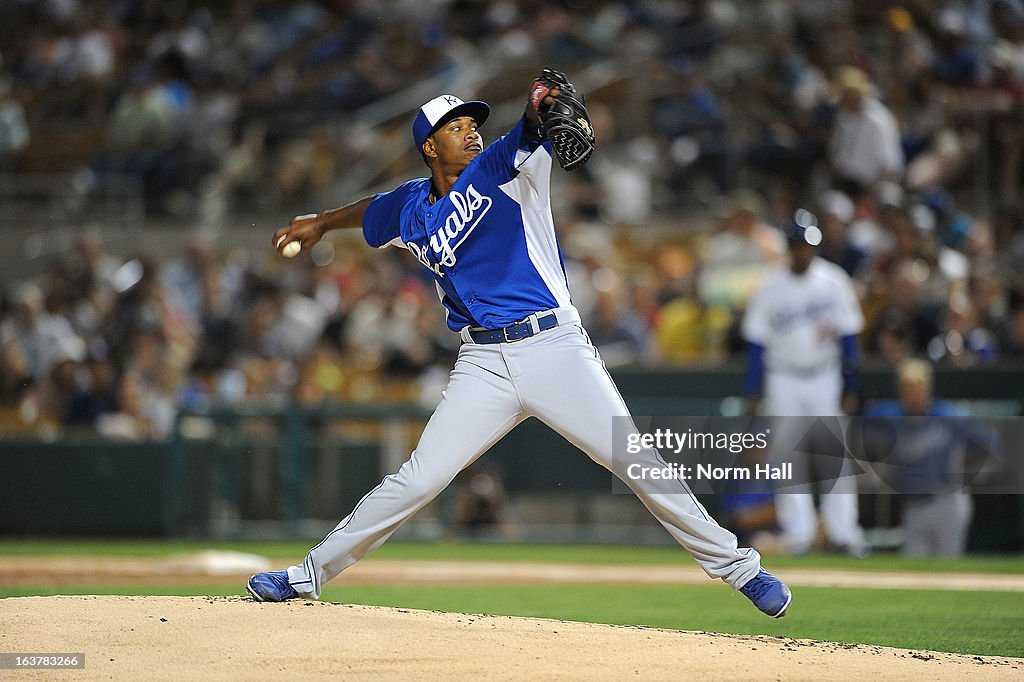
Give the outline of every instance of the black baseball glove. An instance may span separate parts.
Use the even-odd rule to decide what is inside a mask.
[[[588,112],[582,95],[577,95],[575,87],[568,80],[564,73],[546,67],[531,87],[530,102],[539,117],[546,135],[550,141],[559,164],[565,171],[572,171],[582,166],[589,158],[595,147],[596,141]],[[546,103],[545,99],[550,95],[554,102]],[[555,89],[559,90],[558,94],[550,94]]]

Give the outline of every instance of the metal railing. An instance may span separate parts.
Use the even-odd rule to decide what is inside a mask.
[[[417,404],[364,405],[333,403],[316,406],[256,404],[188,410],[180,415],[171,439],[171,489],[180,492],[171,496],[173,525],[185,533],[219,536],[238,535],[244,528],[276,526],[277,531],[300,533],[323,520],[338,519],[386,474],[396,469],[408,456],[430,412]]]

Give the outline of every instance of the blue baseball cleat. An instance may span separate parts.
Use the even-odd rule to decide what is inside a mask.
[[[261,602],[269,601],[278,602],[299,597],[299,595],[289,583],[286,570],[255,574],[247,582],[246,589],[255,600]]]
[[[759,573],[738,590],[745,596],[762,612],[774,618],[780,618],[784,616],[792,600],[791,590],[780,580],[765,570],[760,568]]]

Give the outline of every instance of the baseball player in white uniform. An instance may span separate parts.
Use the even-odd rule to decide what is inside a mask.
[[[790,256],[789,265],[768,274],[748,303],[741,330],[749,348],[746,387],[749,413],[778,417],[841,416],[844,393],[857,391],[858,335],[864,324],[860,306],[848,275],[841,268],[815,255],[822,236],[813,213],[800,209],[786,230]],[[849,475],[849,460],[836,458],[841,452],[815,458],[800,450],[775,454],[793,465],[793,481],[807,483],[815,476],[829,488],[820,495],[821,518],[830,545],[856,556],[863,552],[863,533],[859,526],[855,479]],[[794,555],[810,552],[817,535],[818,527],[811,485],[793,485],[784,487],[776,496],[776,510],[785,548]],[[785,432],[773,434],[775,444],[795,444],[802,434]],[[778,428],[804,430],[810,420],[782,421]]]
[[[613,417],[630,415],[571,302],[552,217],[549,184],[554,151],[544,114],[561,90],[540,88],[534,80],[524,117],[505,135],[485,148],[479,128],[489,116],[489,105],[444,94],[422,105],[413,124],[413,138],[431,172],[431,177],[412,180],[394,189],[321,214],[297,217],[273,236],[279,250],[295,240],[308,249],[330,229],[361,227],[370,246],[407,248],[431,272],[451,330],[461,336],[462,344],[449,381],[410,458],[394,473],[387,476],[299,563],[284,571],[256,574],[246,588],[257,601],[278,601],[297,597],[318,598],[325,583],[382,544],[403,523],[434,498],[465,468],[526,417],[536,416],[605,467],[620,475],[679,544],[690,552],[706,573],[742,592],[765,614],[781,618],[792,599],[787,586],[760,567],[760,555],[752,548],[738,548],[736,536],[715,522],[681,480],[633,480],[625,475],[625,467],[634,461],[650,467],[665,467],[657,451],[645,450],[627,460],[622,452],[613,459]]]

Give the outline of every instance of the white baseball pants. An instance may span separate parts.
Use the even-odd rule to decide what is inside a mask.
[[[533,414],[602,465],[621,477],[677,542],[689,551],[707,574],[739,589],[760,570],[760,555],[751,548],[738,549],[736,536],[715,522],[681,480],[632,480],[625,476],[626,467],[633,462],[652,467],[666,466],[656,451],[646,450],[632,456],[620,451],[613,460],[613,418],[630,414],[573,308],[557,309],[560,326],[513,343],[485,344],[463,343],[442,399],[425,428],[414,452],[396,473],[386,476],[299,564],[288,569],[288,580],[300,595],[317,599],[325,583],[385,542],[398,527],[439,494],[465,466],[473,462],[516,425]]]
[[[806,375],[799,375],[769,371],[766,377],[764,414],[775,416],[841,416],[842,378],[838,367]],[[821,521],[829,542],[858,553],[863,547],[864,537],[858,522],[859,509],[855,479],[846,467],[835,479],[827,481],[829,492],[819,495]],[[790,486],[775,496],[776,513],[781,531],[783,544],[789,553],[797,555],[811,551],[818,532],[818,516],[815,511],[812,486]],[[811,457],[809,453],[796,451],[778,453],[782,460],[793,463],[794,480],[810,481]],[[776,442],[795,443],[799,438],[780,433],[775,436]],[[801,420],[790,425],[798,429],[807,423]]]

